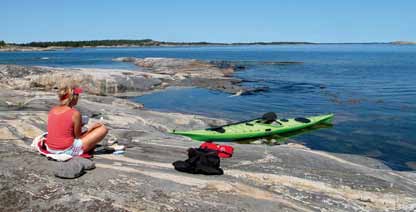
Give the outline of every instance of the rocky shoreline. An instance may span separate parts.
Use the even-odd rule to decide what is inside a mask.
[[[239,85],[240,80],[232,77],[235,67],[223,67],[202,61],[159,58],[122,58],[116,60],[132,62],[141,67],[138,71],[91,69],[70,69],[43,67],[30,67],[11,65],[0,65],[0,210],[9,211],[59,211],[201,211],[416,211],[416,173],[394,171],[376,160],[360,156],[336,154],[312,150],[297,144],[275,146],[231,144],[235,149],[234,157],[220,161],[225,174],[221,176],[190,175],[174,171],[171,162],[186,159],[186,149],[200,144],[187,138],[168,134],[172,129],[195,129],[224,124],[225,121],[199,116],[174,113],[163,113],[145,109],[143,105],[119,98],[129,93],[142,94],[171,86],[194,86],[234,93],[247,89]],[[48,109],[57,102],[53,89],[66,81],[75,81],[84,87],[86,91],[77,107],[82,113],[91,117],[91,122],[99,121],[97,117],[102,117],[110,132],[106,139],[116,140],[128,147],[124,155],[101,154],[94,157],[97,168],[74,180],[57,179],[51,174],[55,163],[40,156],[29,147],[33,138],[45,130]]]
[[[83,85],[87,92],[96,95],[115,95],[119,96],[128,95],[135,95],[137,96],[150,91],[159,90],[172,86],[191,87],[200,87],[235,94],[243,95],[266,90],[268,88],[249,88],[239,85],[243,80],[231,77],[236,68],[231,66],[226,68],[220,68],[215,64],[202,61],[186,59],[156,58],[117,58],[116,61],[131,62],[142,68],[137,71],[110,69],[97,69],[77,68],[69,69],[45,67],[29,67],[14,65],[0,65],[0,82],[13,89],[28,90],[51,90],[58,87],[63,83],[73,82]]]
[[[37,51],[53,51],[67,49],[66,47],[53,46],[47,47],[24,47],[20,46],[6,45],[8,46],[4,46],[0,47],[0,52],[20,52]]]

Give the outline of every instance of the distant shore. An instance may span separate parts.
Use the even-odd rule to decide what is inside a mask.
[[[154,47],[176,47],[185,46],[183,47],[192,46],[231,46],[254,45],[316,45],[323,44],[328,45],[335,44],[333,45],[346,44],[382,44],[405,45],[415,45],[416,42],[404,41],[382,42],[353,43],[325,43],[303,42],[289,42],[285,41],[281,42],[247,42],[225,43],[201,42],[173,42],[157,41],[149,39],[142,40],[101,40],[79,41],[64,41],[42,42],[34,42],[19,44],[2,42],[3,45],[0,45],[0,52],[29,51],[52,51],[70,48],[123,48]]]
[[[0,52],[19,52],[36,51],[53,51],[67,49],[67,47],[54,46],[46,47],[36,47],[24,46],[6,45],[7,46],[0,47]]]

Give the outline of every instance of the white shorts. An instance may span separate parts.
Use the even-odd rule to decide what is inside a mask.
[[[55,150],[49,149],[47,146],[47,150],[51,153],[56,154],[65,154],[73,156],[78,156],[83,154],[83,144],[81,139],[74,139],[72,146],[65,150]]]

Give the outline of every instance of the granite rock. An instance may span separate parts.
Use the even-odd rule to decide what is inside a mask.
[[[370,158],[354,155],[344,155],[312,150],[298,144],[292,144],[273,146],[230,143],[235,149],[233,157],[220,162],[225,175],[216,176],[193,175],[174,171],[171,162],[186,159],[186,150],[191,147],[196,147],[200,144],[188,138],[169,134],[172,129],[197,129],[226,124],[226,121],[196,115],[158,112],[145,109],[142,105],[117,97],[118,91],[105,87],[105,96],[95,94],[103,94],[94,87],[101,85],[100,80],[115,80],[114,87],[123,75],[140,78],[148,74],[153,78],[165,81],[155,73],[114,70],[108,72],[92,69],[73,69],[31,68],[20,73],[13,73],[2,65],[0,83],[0,134],[0,211],[189,211],[416,211],[416,173],[395,171],[390,169],[381,162]],[[57,100],[52,88],[63,75],[84,84],[88,92],[82,95],[77,108],[82,114],[90,116],[90,123],[101,121],[109,128],[109,133],[103,142],[111,140],[127,146],[125,155],[99,154],[95,155],[94,160],[96,168],[73,180],[57,179],[53,174],[58,162],[50,161],[40,155],[29,147],[32,139],[46,130],[47,113]],[[47,80],[38,79],[43,75],[55,76]],[[43,87],[33,87],[33,81],[39,82]]]

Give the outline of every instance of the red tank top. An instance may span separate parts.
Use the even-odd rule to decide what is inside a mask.
[[[64,150],[69,148],[73,144],[74,140],[74,127],[72,117],[73,114],[76,110],[72,108],[64,112],[56,114],[51,110],[48,115],[47,133],[48,132],[46,144],[47,144],[48,148],[55,150]]]

